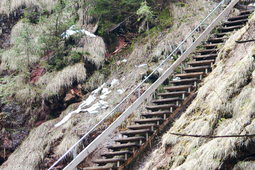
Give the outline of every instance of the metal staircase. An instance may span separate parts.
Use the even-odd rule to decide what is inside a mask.
[[[122,138],[115,140],[116,144],[111,146],[108,146],[109,152],[101,154],[102,159],[93,160],[94,163],[99,165],[98,166],[85,168],[85,170],[99,170],[108,169],[106,170],[114,169],[123,168],[125,163],[132,154],[146,142],[152,134],[156,133],[156,131],[175,111],[186,99],[190,97],[192,91],[196,90],[197,84],[202,81],[203,78],[207,76],[210,72],[217,56],[217,46],[224,41],[228,37],[222,37],[233,31],[242,28],[246,24],[248,16],[250,15],[252,11],[242,11],[239,16],[227,19],[229,21],[224,22],[221,27],[217,29],[218,33],[214,35],[215,38],[208,39],[207,44],[203,45],[204,50],[198,50],[195,57],[194,56],[193,61],[187,63],[188,67],[183,69],[186,73],[174,75],[180,78],[180,80],[169,81],[173,85],[168,87],[164,87],[165,92],[158,94],[159,98],[152,101],[153,105],[148,106],[145,108],[149,111],[141,115],[142,118],[137,120],[132,120],[135,124],[127,127],[128,130],[122,132],[121,130]]]
[[[179,114],[186,108],[194,98],[199,83],[212,71],[212,67],[217,56],[218,49],[217,48],[219,44],[224,42],[227,38],[228,33],[234,30],[242,28],[247,21],[252,11],[247,10],[241,12],[238,16],[230,18],[219,27],[214,35],[206,41],[206,44],[202,45],[203,49],[196,51],[196,54],[183,70],[183,73],[174,76],[179,78],[171,81],[170,80],[171,86],[163,88],[163,92],[157,94],[158,98],[153,99],[150,105],[146,106],[147,112],[140,115],[140,119],[136,120],[132,120],[133,124],[126,127],[129,129],[121,132],[122,137],[114,140],[115,144],[107,147],[108,151],[100,155],[103,157],[100,159],[93,160],[93,163],[98,166],[83,168],[86,170],[104,170],[123,169],[133,161],[151,142],[161,130]],[[74,157],[73,161],[64,168],[65,170],[73,169],[100,144],[110,134],[150,95],[168,78],[181,63],[189,57],[189,56],[196,48],[225,17],[227,16],[238,0],[232,0],[224,10],[206,29],[197,39],[165,72],[155,83],[150,87],[124,112],[103,132],[83,150],[78,155]],[[210,15],[224,3],[224,0],[223,0],[201,24],[177,47],[157,69],[148,76],[149,77],[163,64],[171,57],[200,26]],[[87,134],[81,139],[65,154],[49,168],[49,170],[55,168],[53,167],[74,150],[89,133],[93,131],[102,121],[101,121]],[[149,78],[147,78],[134,89],[113,111],[117,108]],[[103,119],[104,120],[113,113],[112,112]]]

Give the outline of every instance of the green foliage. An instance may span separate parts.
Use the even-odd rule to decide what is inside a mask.
[[[185,7],[186,4],[182,2],[179,2],[174,5],[181,7]]]
[[[219,123],[220,126],[223,122],[224,120],[225,122],[226,118],[221,118],[218,123]]]
[[[67,40],[62,38],[61,35],[63,32],[67,30],[70,26],[75,24],[75,22],[76,18],[72,16],[72,13],[74,13],[74,9],[72,7],[66,8],[64,8],[70,6],[70,2],[65,0],[66,1],[62,0],[60,3],[59,1],[54,9],[55,13],[52,14],[50,18],[46,18],[45,16],[42,17],[40,22],[43,24],[47,24],[42,33],[40,37],[40,43],[44,44],[43,50],[44,54],[48,54],[52,52],[54,53],[48,57],[48,64],[57,70],[63,69],[66,65],[67,64],[66,62],[65,55],[71,50],[71,46],[67,46],[65,45]]]
[[[149,31],[148,24],[148,23],[152,21],[154,13],[153,15],[153,11],[152,13],[151,9],[152,8],[147,5],[147,1],[143,1],[145,2],[141,2],[141,6],[140,7],[137,11],[137,15],[139,16],[138,22],[139,21],[142,19],[143,19],[143,21],[142,25],[143,25],[143,23],[147,23],[147,31]],[[143,30],[143,26],[141,26],[139,29],[139,33],[140,32]]]
[[[161,31],[167,28],[170,28],[173,24],[174,19],[172,14],[170,10],[167,8],[165,8],[160,14],[158,18],[159,20],[159,24],[160,22],[162,29],[161,27]]]
[[[153,16],[153,12],[151,11],[151,7],[148,6],[146,1],[142,2],[141,1],[141,5],[140,7],[137,11],[137,14],[140,18],[137,20],[140,21],[140,19],[144,18],[146,20],[151,20]]]
[[[99,29],[98,31],[99,35],[103,36],[103,34],[107,33],[110,28],[117,24],[121,22],[127,17],[136,12],[136,11],[140,5],[140,3],[144,0],[95,0],[95,6],[91,13],[97,15],[100,19],[99,25]]]

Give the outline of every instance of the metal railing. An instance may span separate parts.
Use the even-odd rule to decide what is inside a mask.
[[[154,92],[157,87],[173,72],[173,68],[177,68],[177,66],[183,62],[188,56],[202,41],[211,31],[228,13],[239,0],[232,0],[228,7],[217,17],[197,39],[183,54],[183,56],[179,57],[172,65],[169,69],[165,71],[163,75],[152,85],[150,87],[144,94],[140,97],[121,115],[100,135],[94,140],[83,150],[81,152],[76,158],[80,160],[76,161],[73,160],[70,164],[69,163],[65,169],[73,169],[89,154],[101,143],[103,138],[110,132],[108,131],[114,130],[126,117],[130,115],[132,111],[133,111],[140,106],[141,102],[143,102],[147,96]],[[225,0],[222,0],[217,6],[198,26],[179,44],[177,48],[176,47],[167,58],[152,72],[131,92],[109,113],[99,122],[86,134],[78,141],[63,155],[47,170],[51,170],[69,154],[73,151],[75,151],[73,155],[76,155],[76,147],[86,138],[102,123],[110,116],[135,92],[140,89],[141,86],[165,63],[181,48],[183,48],[183,45],[201,26],[216,10],[220,8],[222,4],[224,4]]]

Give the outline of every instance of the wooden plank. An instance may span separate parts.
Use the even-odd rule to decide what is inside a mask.
[[[102,143],[102,141],[116,129],[135,109],[139,107],[142,102],[146,99],[164,82],[174,71],[194,50],[210,33],[220,22],[226,16],[227,16],[230,11],[239,0],[233,0],[216,19],[209,25],[206,29],[189,48],[184,52],[182,56],[177,59],[164,73],[164,74],[145,91],[140,98],[139,98],[125,111],[103,132],[94,140],[82,151],[78,154],[76,158],[63,169],[66,170],[72,170],[81,162],[91,153],[96,149],[98,145]]]

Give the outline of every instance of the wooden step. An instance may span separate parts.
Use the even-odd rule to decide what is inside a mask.
[[[216,44],[206,44],[202,46],[207,49],[217,48],[217,47],[219,43],[214,43]]]
[[[129,136],[136,135],[152,134],[155,132],[153,130],[147,129],[140,129],[138,130],[131,130],[121,131],[120,133],[123,135]]]
[[[194,73],[190,73],[178,74],[174,75],[177,77],[183,78],[181,79],[188,78],[199,77],[199,78],[201,81],[204,74],[204,72],[195,72]]]
[[[152,100],[152,103],[159,104],[166,104],[175,102],[176,103],[177,102],[178,103],[182,101],[183,101],[183,99],[179,97],[174,97],[176,98],[170,98],[162,99]]]
[[[165,120],[171,113],[172,115],[172,112],[168,111],[159,111],[157,112],[143,113],[140,115],[147,118],[151,118],[156,116],[160,117],[164,117]]]
[[[126,158],[134,153],[131,151],[117,151],[113,152],[106,152],[100,155],[105,157],[108,158],[113,158],[115,156],[125,156],[125,159],[128,159]]]
[[[141,142],[146,140],[145,137],[141,136],[136,136],[138,137],[129,137],[117,139],[113,140],[116,142],[124,143],[131,142],[139,142],[141,145]]]
[[[85,170],[117,170],[118,168],[118,167],[111,165],[113,166],[103,166],[91,167],[87,167],[83,169]]]
[[[193,85],[193,83],[195,87],[196,85],[195,81],[196,82],[200,80],[196,78],[191,78],[189,79],[183,79],[179,80],[169,81],[171,83],[177,85],[188,85],[186,84]]]
[[[145,129],[149,129],[154,130],[154,127],[158,127],[158,125],[151,123],[152,124],[148,124],[134,125],[130,125],[126,127],[131,130]]]
[[[225,37],[222,37],[218,38],[212,38],[208,39],[208,42],[215,43],[220,43],[224,42],[224,40],[228,38]]]
[[[228,18],[228,21],[233,21],[237,20],[244,19],[248,18],[250,15],[251,14],[244,14],[246,15],[235,16],[237,17],[232,17]]]
[[[235,25],[237,26],[225,27],[218,28],[218,30],[223,32],[227,32],[239,29],[243,27],[243,25]]]
[[[186,90],[190,93],[191,89],[192,89],[195,87],[191,85],[183,85],[181,86],[177,86],[163,87],[164,90],[171,91]]]
[[[113,158],[111,159],[100,159],[92,160],[92,162],[100,165],[106,165],[108,163],[117,163],[117,167],[119,167],[121,163],[125,162],[126,160],[125,159],[117,158]]]
[[[158,125],[162,122],[166,121],[164,120],[166,119],[158,118],[151,118],[149,119],[143,119],[133,120],[133,122],[141,124],[152,123],[156,123]]]
[[[194,56],[193,59],[195,59],[196,61],[200,60],[198,61],[202,60],[206,60],[215,59],[217,56],[217,54],[210,54],[208,55],[202,55]]]
[[[160,105],[150,106],[146,106],[146,109],[149,110],[153,111],[164,110],[170,110],[171,111],[179,106],[175,105],[176,104],[163,104],[165,105]]]
[[[205,71],[205,73],[207,73],[212,70],[210,69],[213,68],[209,65],[205,66],[193,67],[184,68],[184,71],[187,72],[192,72]]]
[[[243,10],[245,11],[241,11],[239,15],[244,15],[253,13],[254,10]]]
[[[219,33],[213,34],[218,38],[222,37],[228,34],[228,32],[222,32],[224,33]]]
[[[158,93],[158,96],[165,98],[168,97],[166,98],[173,97],[182,97],[182,99],[184,99],[186,95],[190,94],[186,91],[177,91],[175,92],[170,92],[162,93]]]
[[[222,25],[232,26],[236,25],[240,25],[243,24],[243,25],[249,20],[247,19],[239,19],[241,20],[229,21],[226,22]]]
[[[215,60],[203,60],[199,61],[195,61],[186,63],[191,66],[198,66],[211,65],[212,66]]]
[[[200,50],[196,52],[198,53],[202,54],[200,55],[212,54],[217,52],[217,49],[206,49],[204,50]]]
[[[118,144],[110,146],[107,146],[107,148],[113,150],[117,150],[131,148],[140,147],[140,145],[136,143],[126,143],[124,144]]]

